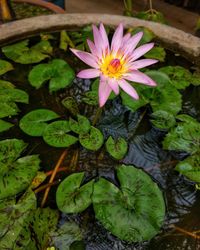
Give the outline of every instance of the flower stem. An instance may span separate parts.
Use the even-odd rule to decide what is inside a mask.
[[[103,108],[102,110],[102,108],[98,108],[94,117],[93,122],[92,120],[92,125],[95,126],[99,119],[102,113]]]
[[[70,168],[66,167],[60,167],[57,171],[57,173],[60,172],[66,171]],[[45,173],[47,177],[48,176],[52,175],[52,174],[54,170],[51,170]]]
[[[179,227],[174,225],[175,226],[173,226],[175,230],[180,232],[186,235],[196,239],[200,239],[200,236],[196,235],[195,233],[191,232]]]
[[[35,189],[34,192],[36,194],[44,190],[49,187],[56,185],[61,182],[60,181],[60,180],[50,183],[48,183],[39,187],[40,188]]]
[[[53,181],[60,166],[64,160],[66,156],[67,152],[67,150],[65,150],[61,155],[52,173],[51,177],[49,181],[49,184],[53,183]],[[45,204],[50,190],[51,185],[50,187],[49,185],[45,191],[41,204],[41,207],[44,207]]]

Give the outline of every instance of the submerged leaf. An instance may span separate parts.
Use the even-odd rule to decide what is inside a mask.
[[[73,69],[69,66],[67,62],[61,59],[55,59],[50,62],[46,64],[40,64],[36,66],[30,71],[29,76],[29,83],[37,89],[40,88],[45,81],[50,80],[49,85],[49,89],[50,93],[66,87],[70,85],[72,82],[75,76]]]
[[[42,136],[44,131],[48,124],[45,122],[53,120],[59,117],[56,113],[50,110],[46,109],[36,109],[24,115],[20,121],[19,125],[22,131],[31,136]]]
[[[169,129],[175,125],[176,121],[176,120],[174,116],[174,115],[166,111],[160,110],[157,111],[151,114],[151,121],[154,126],[160,129]]]
[[[68,147],[77,142],[78,140],[79,139],[67,133],[71,131],[69,126],[69,122],[67,121],[57,121],[48,125],[45,130],[43,134],[43,138],[46,143],[51,146],[58,147]]]
[[[123,159],[126,154],[128,149],[128,145],[125,139],[121,137],[117,138],[117,140],[115,140],[110,136],[106,142],[106,149],[111,156],[116,159],[119,160]]]
[[[93,190],[93,180],[81,186],[84,176],[84,172],[80,173],[78,173],[72,174],[66,178],[65,179],[59,186],[57,190],[56,196],[56,200],[58,208],[63,212],[68,213],[78,213],[84,211],[91,203],[91,197]]]
[[[165,214],[165,204],[162,193],[157,186],[145,172],[132,166],[121,165],[117,170],[117,174],[120,184],[120,189],[110,182],[102,178],[94,185],[93,204],[96,217],[103,225],[108,230],[113,234],[123,240],[130,242],[138,242],[151,239],[153,237],[157,234],[163,222]]]
[[[81,133],[79,136],[79,140],[81,144],[81,145],[87,149],[97,151],[102,146],[104,139],[104,138],[100,130],[92,126],[89,132],[90,133],[84,134]]]

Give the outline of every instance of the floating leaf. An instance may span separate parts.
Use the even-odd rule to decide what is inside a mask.
[[[151,239],[153,237],[157,234],[163,222],[165,214],[165,204],[162,193],[157,186],[145,172],[132,166],[121,165],[117,170],[117,174],[120,184],[120,189],[110,182],[101,177],[98,182],[94,184],[93,203],[96,218],[103,224],[103,226],[113,234],[123,240],[130,242],[138,242]]]
[[[0,234],[3,233],[3,237],[0,237],[0,249],[22,249],[20,250],[26,249],[30,249],[26,246],[28,246],[31,240],[31,234],[29,231],[29,224],[31,217],[32,211],[37,207],[36,201],[36,197],[32,191],[28,190],[16,203],[15,199],[8,201],[6,200],[0,203],[0,228],[4,231],[0,230]],[[32,248],[31,249],[36,250],[38,248]],[[6,223],[5,225],[4,220]]]
[[[78,213],[84,211],[91,203],[91,197],[93,190],[93,180],[81,186],[84,176],[84,172],[80,173],[78,173],[72,174],[66,178],[65,179],[59,186],[57,190],[56,196],[56,200],[58,208],[63,212],[68,213]]]
[[[69,66],[67,62],[61,59],[55,59],[50,62],[46,64],[40,64],[36,66],[30,71],[29,76],[29,83],[37,89],[40,88],[45,81],[50,80],[49,85],[49,89],[50,93],[66,87],[70,85],[72,82],[75,76],[73,69]]]
[[[0,142],[0,159],[2,159],[0,164],[1,168],[0,173],[0,199],[4,199],[11,196],[15,195],[27,188],[30,184],[37,173],[39,167],[40,161],[38,155],[33,155],[27,156],[17,159],[22,151],[25,147],[23,141],[15,139],[8,139]],[[3,155],[6,154],[7,156]]]
[[[173,114],[169,113],[169,112],[161,110],[159,110],[151,114],[151,121],[154,126],[160,129],[168,129],[172,127],[176,124],[176,120]]]
[[[132,36],[133,35],[137,34],[137,33],[142,31],[143,33],[142,39],[140,41],[138,45],[138,46],[141,45],[145,44],[151,41],[156,37],[154,33],[149,29],[145,27],[137,27],[132,30],[134,31],[131,31]]]
[[[0,75],[2,75],[7,72],[11,70],[13,70],[13,68],[12,64],[4,60],[0,59]]]
[[[8,130],[15,125],[13,125],[13,124],[0,119],[0,132],[3,132]]]
[[[11,83],[7,81],[1,80],[0,78],[0,91],[3,89],[11,89],[16,87]]]
[[[44,131],[48,124],[45,122],[53,120],[59,117],[56,113],[50,110],[46,109],[37,109],[30,112],[23,116],[23,117],[20,121],[19,125],[22,131],[31,136],[42,136]]]
[[[79,227],[76,223],[72,222],[66,222],[62,225],[61,225],[59,229],[51,234],[51,238],[53,245],[57,248],[55,249],[64,250],[72,250],[70,246],[71,246],[73,242],[82,240],[83,236],[82,237],[82,233]],[[79,248],[75,248],[73,249],[82,250]]]
[[[73,97],[66,97],[66,98],[62,100],[62,104],[65,108],[69,110],[71,114],[75,116],[79,114],[79,110],[78,105],[76,101]]]
[[[70,129],[74,132],[78,134],[84,134],[88,133],[91,127],[90,122],[86,117],[81,115],[77,115],[78,122],[71,118],[69,119],[69,123]]]
[[[162,62],[164,62],[165,61],[166,53],[164,49],[164,48],[158,46],[153,48],[143,56],[146,58],[155,59],[156,59]]]
[[[177,88],[178,89],[184,89],[192,83],[192,79],[193,77],[189,70],[186,69],[180,66],[167,66],[159,69],[159,71],[164,73],[167,74],[170,78],[173,86]]]
[[[185,176],[189,179],[195,182],[200,183],[200,155],[198,154],[196,154],[188,157],[184,160],[178,163],[178,164],[175,169],[179,172]]]
[[[102,146],[104,139],[102,134],[100,130],[96,128],[91,126],[91,129],[89,133],[85,134],[80,134],[79,136],[79,140],[82,146],[86,148],[87,149],[96,151]]]
[[[52,48],[49,42],[47,41],[42,41],[30,48],[28,46],[29,41],[28,39],[21,42],[11,45],[6,46],[2,48],[3,53],[10,59],[14,61],[22,64],[26,64],[37,63],[50,56],[46,54],[48,54],[52,52]]]
[[[43,138],[45,142],[51,146],[58,147],[68,147],[77,142],[78,140],[79,139],[66,133],[70,132],[69,122],[67,121],[57,121],[48,125],[45,130],[43,134]]]
[[[180,122],[178,122],[176,127],[172,128],[166,136],[163,142],[163,145],[164,149],[171,150],[180,151],[184,151],[191,154],[195,154],[200,152],[200,123],[195,120],[189,118],[189,115],[187,120],[186,118],[186,114],[185,117],[186,121]]]
[[[127,144],[126,140],[121,137],[117,138],[117,140],[115,140],[110,136],[106,142],[106,149],[111,156],[116,159],[119,160],[123,159],[126,153],[128,148],[128,144]]]
[[[4,100],[0,100],[0,113],[0,118],[2,118],[15,115],[18,114],[19,110],[20,111],[16,104],[13,102],[1,102],[2,101]]]

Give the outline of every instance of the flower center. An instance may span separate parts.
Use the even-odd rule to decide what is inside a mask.
[[[112,59],[109,64],[107,68],[110,73],[113,74],[114,74],[121,70],[122,66],[120,60],[116,58],[114,59]]]

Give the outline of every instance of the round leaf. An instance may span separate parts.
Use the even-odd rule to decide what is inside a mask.
[[[78,213],[84,211],[91,203],[91,197],[93,189],[93,180],[89,182],[82,186],[81,185],[82,182],[84,177],[84,172],[80,173],[76,173],[69,176],[60,184],[57,190],[56,196],[56,200],[58,208],[63,212],[68,213]]]
[[[119,137],[116,141],[110,136],[106,142],[106,148],[109,154],[114,158],[118,160],[123,159],[123,157],[124,157],[126,153],[128,148],[128,144],[127,144],[126,140],[121,137]]]
[[[77,142],[78,139],[75,137],[71,135],[67,134],[70,130],[69,123],[68,121],[57,121],[48,125],[45,130],[43,136],[44,141],[51,146],[58,147],[68,147]]]
[[[48,124],[44,122],[46,122],[55,119],[59,117],[56,113],[50,110],[46,109],[39,109],[32,111],[25,115],[20,121],[19,125],[22,130],[22,131],[31,136],[42,136],[44,131]]]
[[[91,127],[91,129],[89,133],[85,134],[80,134],[79,136],[79,140],[82,146],[86,148],[87,149],[96,151],[102,146],[104,139],[102,134],[101,131],[94,127]]]
[[[90,127],[90,122],[86,117],[81,115],[77,115],[78,121],[78,122],[71,118],[69,119],[69,123],[70,129],[74,132],[78,134],[85,134],[89,132],[91,125]]]
[[[157,186],[145,172],[132,166],[121,165],[117,170],[117,174],[120,184],[120,189],[108,181],[102,178],[94,185],[93,204],[96,217],[104,226],[107,229],[113,234],[123,240],[130,242],[138,242],[151,239],[153,237],[157,234],[163,222],[165,213],[165,204],[162,193]]]

